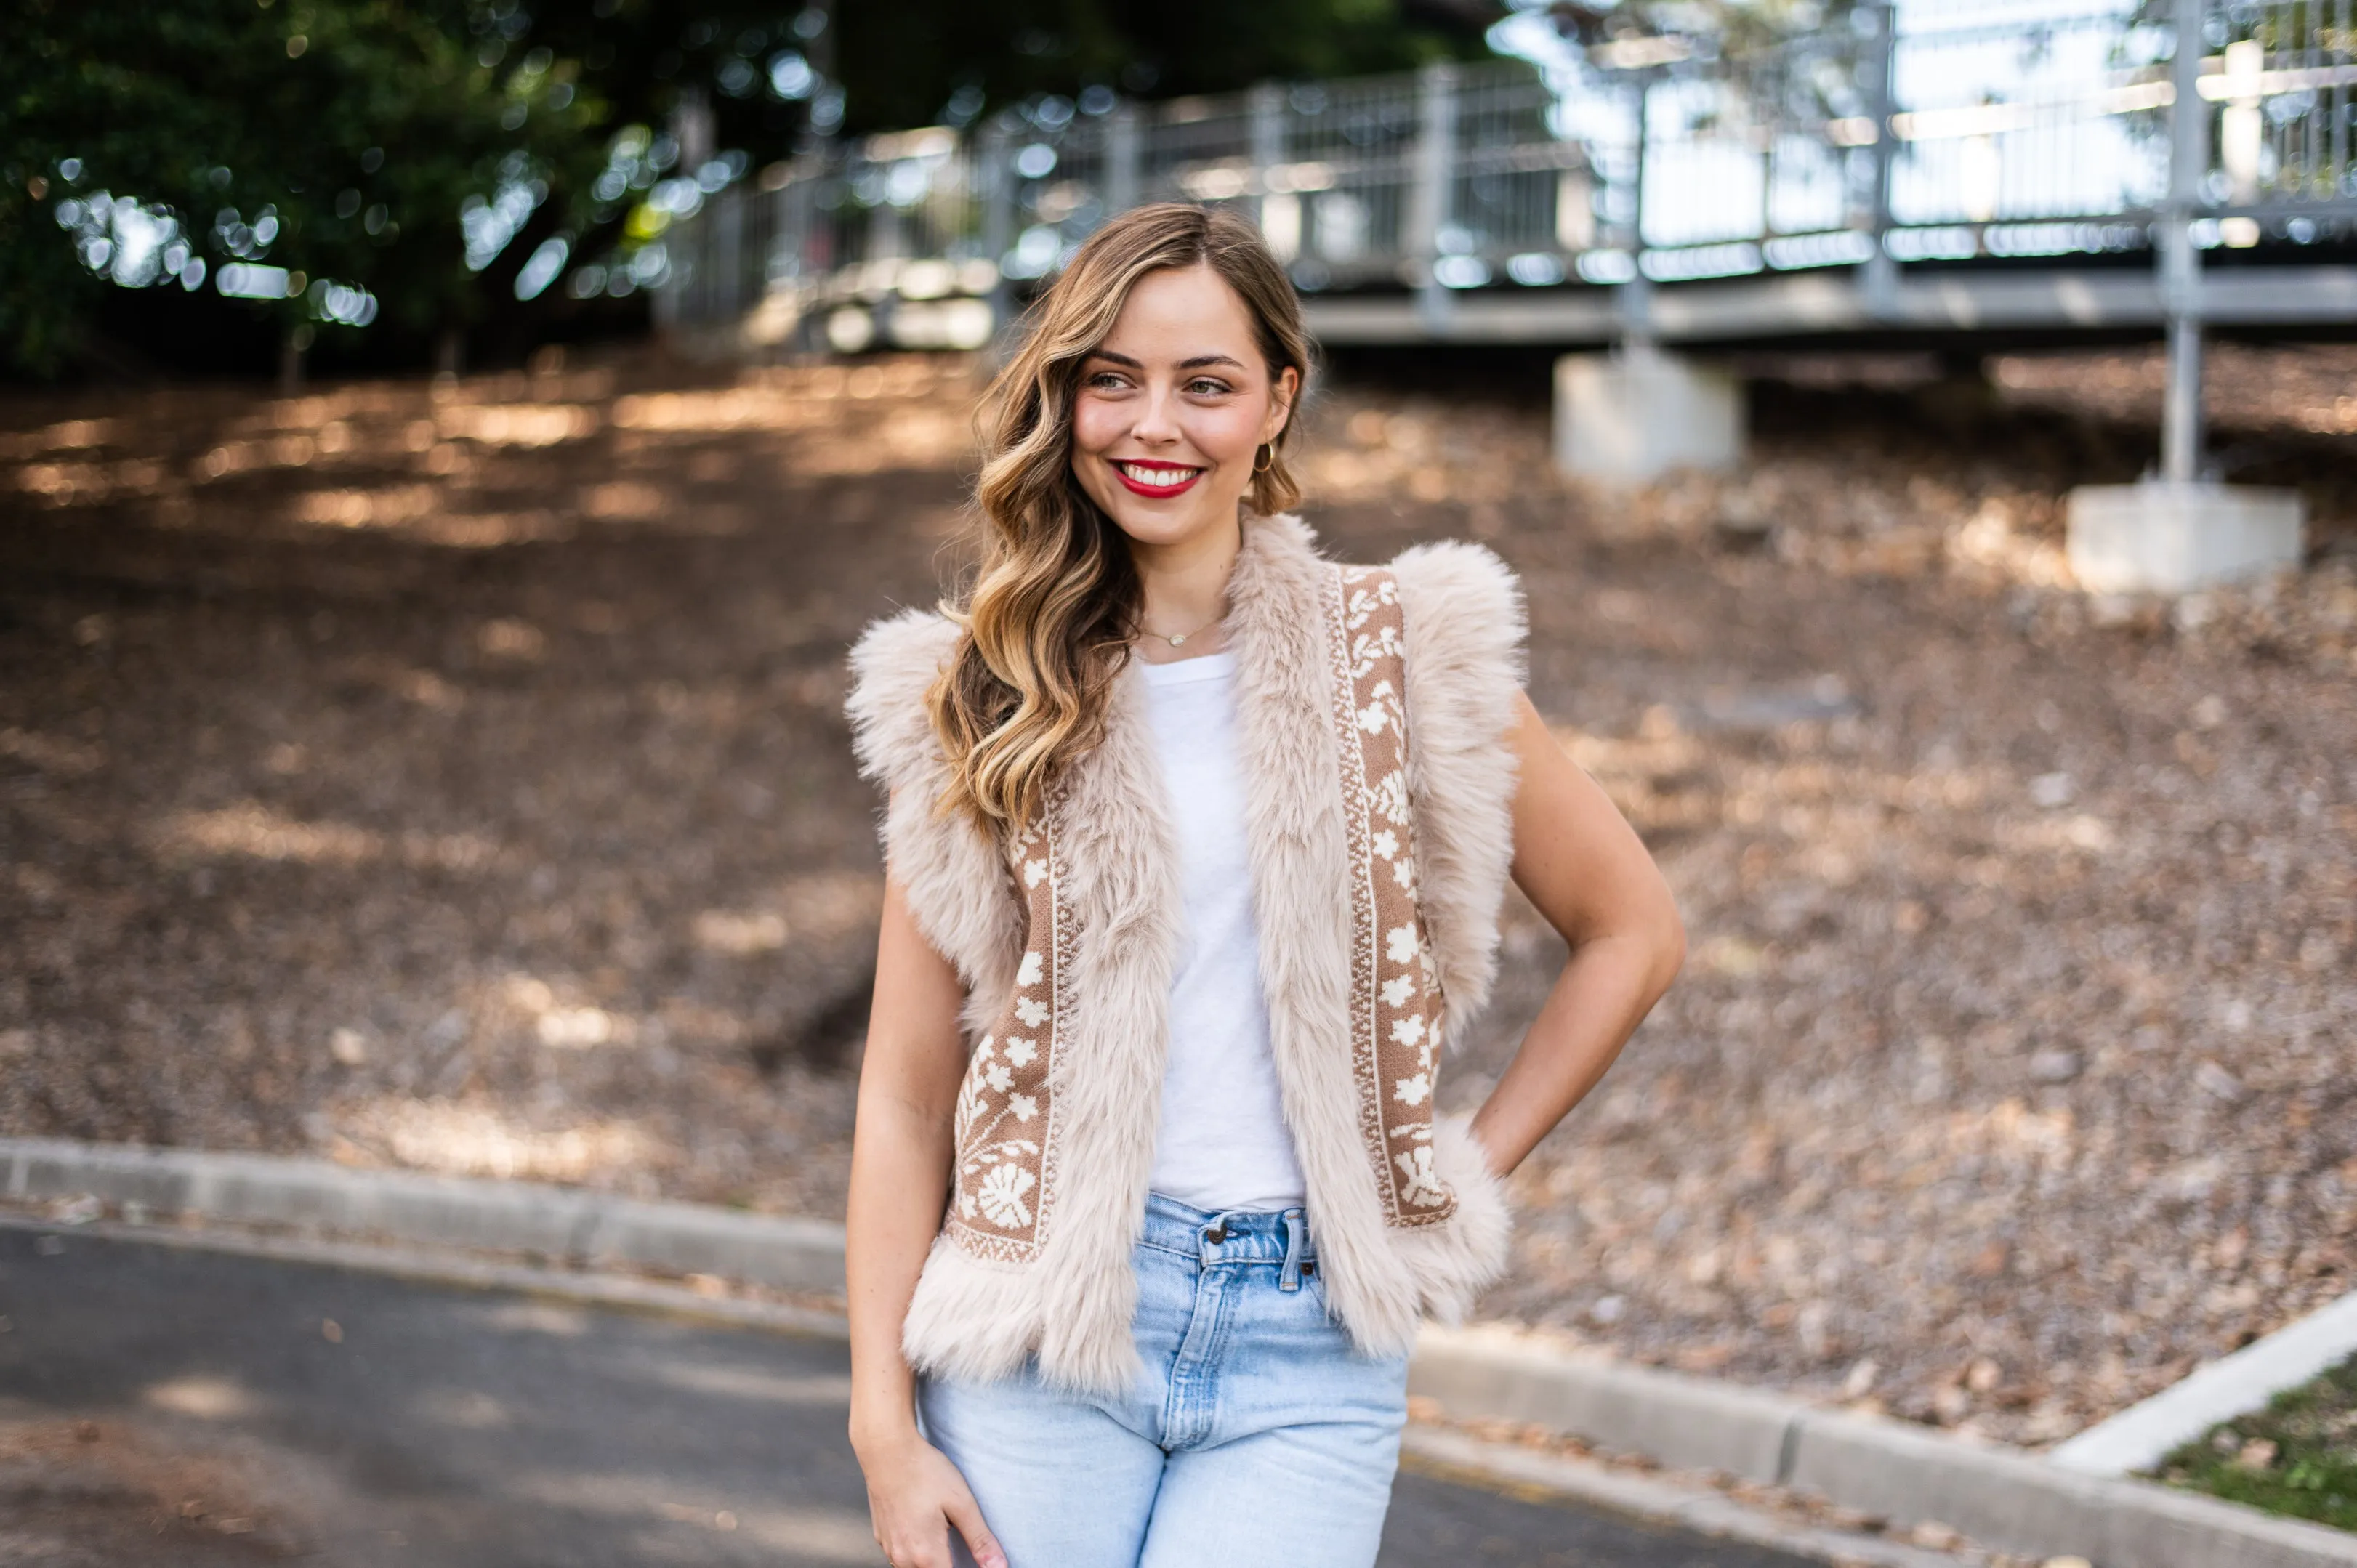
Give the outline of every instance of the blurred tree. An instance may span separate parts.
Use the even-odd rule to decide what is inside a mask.
[[[1821,28],[1847,26],[1850,13],[1869,0],[1527,0],[1512,6],[1514,10],[1544,12],[1565,37],[1587,45],[1620,38],[1679,34],[1713,38],[1733,54]]]
[[[53,371],[72,356],[108,286],[180,288],[257,296],[275,280],[292,293],[250,307],[258,327],[286,333],[317,324],[355,329],[378,317],[421,330],[465,320],[479,308],[469,279],[546,198],[597,159],[585,134],[601,117],[597,102],[548,50],[508,52],[492,9],[453,0],[184,0],[164,7],[104,0],[20,0],[0,74],[0,339],[20,367]]]
[[[1404,70],[1432,59],[1482,55],[1482,34],[1508,7],[1480,0],[1200,0],[1177,6],[1161,0],[1005,0],[991,5],[966,0],[907,0],[899,5],[853,5],[842,16],[842,75],[848,91],[847,124],[861,131],[969,119],[995,105],[1041,92],[1071,95],[1098,83],[1129,94],[1165,96],[1233,91],[1264,80],[1307,80]]]
[[[1436,56],[1479,54],[1483,27],[1505,9],[1486,0],[1203,0],[1183,8],[1151,0],[15,0],[0,55],[0,358],[32,374],[57,374],[99,348],[98,323],[123,317],[118,288],[206,295],[138,315],[151,338],[203,311],[232,311],[247,331],[301,344],[314,333],[393,335],[415,346],[499,317],[552,318],[587,307],[553,285],[593,252],[623,262],[677,208],[821,134],[973,119],[1000,102],[1102,85],[1141,95],[1222,91],[1255,82],[1404,68]],[[597,274],[626,295],[660,274],[608,265]],[[167,341],[142,345],[149,359],[186,360]]]

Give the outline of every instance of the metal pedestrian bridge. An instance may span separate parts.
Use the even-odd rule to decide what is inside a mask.
[[[2202,327],[2315,335],[2357,325],[2357,0],[1860,0],[1834,27],[1776,42],[1639,30],[1566,38],[1544,9],[1518,10],[1491,35],[1503,59],[1395,76],[1264,86],[1241,94],[1141,102],[1105,91],[1032,101],[969,128],[929,127],[825,146],[687,204],[667,233],[662,318],[676,328],[740,334],[748,346],[978,348],[1108,215],[1146,200],[1181,199],[1234,207],[1253,216],[1304,294],[1313,331],[1327,344],[1694,345],[2027,340],[2169,334],[2177,370],[2171,438],[2191,442]]]

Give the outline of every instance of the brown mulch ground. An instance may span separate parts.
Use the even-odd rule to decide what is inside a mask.
[[[2148,354],[2002,360],[1986,386],[1795,362],[1755,400],[1757,449],[1741,473],[1610,499],[1550,478],[1536,402],[1345,384],[1317,412],[1309,510],[1340,552],[1368,557],[1437,534],[1487,538],[1523,573],[1534,613],[1534,695],[1653,843],[1686,908],[1695,958],[1608,1080],[1516,1177],[1525,1213],[1514,1269],[1486,1310],[1630,1354],[2023,1442],[2049,1443],[2349,1288],[2357,1204],[2357,439],[2349,350],[2221,350],[2211,384],[2218,445],[2236,476],[2308,489],[2319,558],[2296,578],[2165,606],[2077,596],[2059,559],[2060,497],[2076,479],[2132,478],[2147,457],[2158,383]],[[871,798],[852,774],[840,710],[843,647],[872,614],[933,596],[959,505],[968,374],[914,359],[719,375],[630,357],[531,376],[332,387],[293,400],[217,387],[0,403],[0,1132],[325,1153],[348,1162],[544,1178],[808,1213],[838,1214],[877,895]],[[1519,904],[1498,1003],[1443,1093],[1476,1097],[1540,1001],[1561,947]]]

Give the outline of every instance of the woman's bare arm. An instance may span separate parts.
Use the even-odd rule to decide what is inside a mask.
[[[1684,961],[1684,933],[1669,889],[1640,840],[1598,785],[1563,750],[1525,695],[1512,736],[1521,771],[1512,811],[1515,883],[1570,947],[1570,958],[1512,1060],[1474,1118],[1473,1128],[1496,1174],[1510,1173],[1603,1076],[1635,1027],[1667,988]]]
[[[888,877],[868,1034],[860,1078],[847,1213],[846,1275],[852,1359],[851,1441],[866,1477],[876,1537],[894,1568],[949,1568],[947,1527],[954,1525],[983,1568],[1002,1568],[1003,1558],[970,1492],[949,1461],[920,1436],[914,1419],[914,1377],[900,1350],[901,1330],[917,1282],[944,1211],[952,1176],[953,1109],[966,1058],[958,1018],[963,995],[956,973],[919,930],[899,883]]]

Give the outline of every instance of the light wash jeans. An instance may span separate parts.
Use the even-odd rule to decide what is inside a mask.
[[[924,1434],[957,1465],[1015,1568],[1368,1568],[1376,1556],[1405,1414],[1405,1358],[1365,1358],[1327,1312],[1323,1282],[1300,1210],[1205,1212],[1155,1195],[1148,1198],[1143,1239],[1134,1253],[1140,1292],[1133,1330],[1146,1372],[1125,1396],[1094,1400],[1045,1388],[1031,1369],[987,1385],[926,1378],[919,1386],[919,1412]]]

